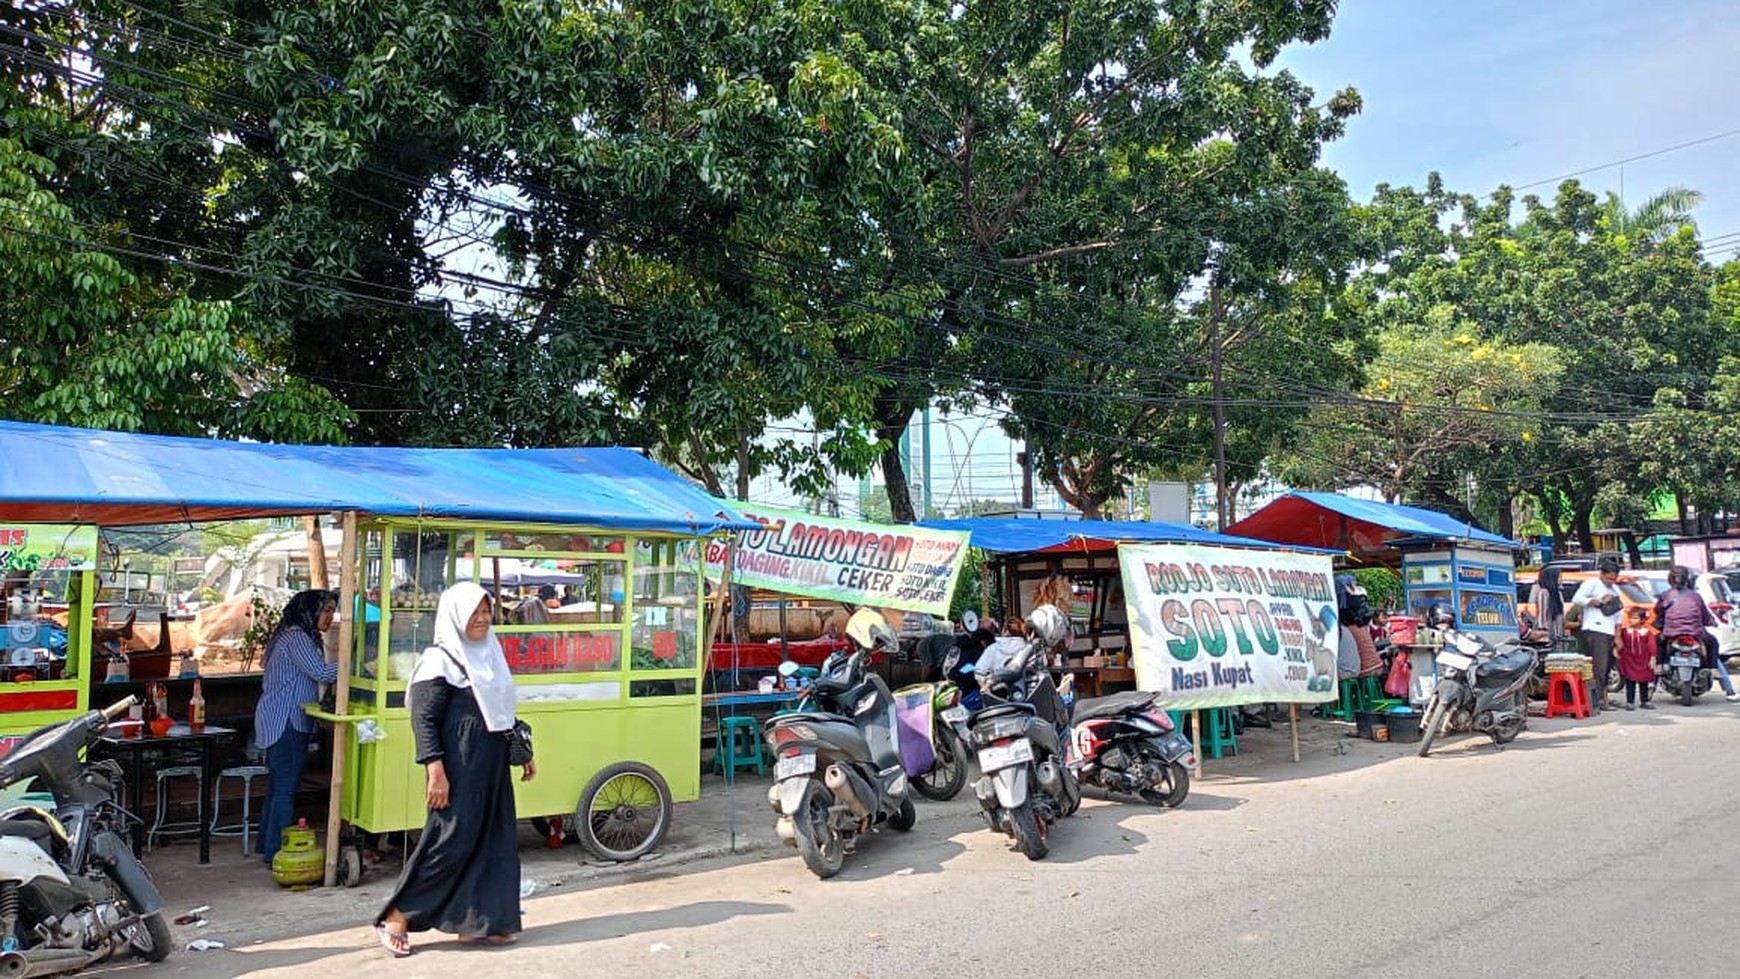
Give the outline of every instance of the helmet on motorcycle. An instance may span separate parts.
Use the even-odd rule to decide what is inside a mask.
[[[1038,605],[1026,618],[1030,634],[1041,640],[1047,648],[1054,646],[1069,636],[1070,624],[1066,615],[1053,604]]]
[[[847,637],[861,649],[870,650],[878,648],[893,649],[898,645],[898,641],[884,616],[870,609],[864,608],[858,610],[849,618],[845,630]]]
[[[1432,604],[1427,613],[1426,624],[1430,627],[1436,629],[1454,628],[1455,618],[1453,609],[1446,603],[1440,602]]]

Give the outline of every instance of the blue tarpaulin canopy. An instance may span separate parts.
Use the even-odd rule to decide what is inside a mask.
[[[1281,543],[1357,552],[1379,550],[1400,541],[1421,539],[1478,543],[1513,548],[1520,544],[1439,512],[1422,508],[1357,499],[1332,493],[1296,492],[1285,495],[1228,528],[1231,532]]]
[[[702,534],[757,526],[696,487],[633,450],[621,448],[492,449],[296,446],[143,435],[0,421],[0,519],[17,522],[94,524],[112,526],[235,519],[341,511],[376,515],[568,524],[610,529]]]
[[[1040,551],[1072,544],[1102,549],[1120,542],[1155,542],[1192,543],[1267,549],[1273,550],[1280,546],[1275,542],[1215,533],[1183,524],[1158,522],[1018,519],[1014,518],[964,518],[919,521],[919,526],[933,529],[970,532],[970,546],[993,552],[1007,553]]]

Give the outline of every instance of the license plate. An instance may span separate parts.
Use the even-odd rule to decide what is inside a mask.
[[[1675,667],[1700,667],[1702,664],[1702,658],[1696,655],[1672,655],[1669,660],[1670,664]]]
[[[1466,671],[1474,661],[1471,657],[1460,653],[1441,651],[1435,659],[1438,665]]]
[[[813,753],[801,753],[780,758],[776,763],[774,773],[776,781],[782,781],[790,778],[812,774],[816,769],[817,764],[816,757]]]
[[[967,719],[969,712],[965,707],[959,706],[955,706],[946,709],[942,712],[941,716],[944,721],[951,725],[959,724]]]
[[[1178,760],[1188,755],[1192,751],[1191,741],[1176,731],[1161,738],[1159,746],[1162,757],[1169,762]]]
[[[1017,739],[1005,745],[988,747],[978,752],[979,765],[982,772],[990,772],[1032,761],[1034,756],[1031,742],[1024,739]]]

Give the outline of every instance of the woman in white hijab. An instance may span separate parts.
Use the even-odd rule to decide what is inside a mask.
[[[408,933],[433,929],[456,934],[461,943],[512,944],[519,929],[520,875],[512,782],[507,761],[508,737],[515,720],[515,685],[491,625],[492,600],[476,582],[460,582],[442,594],[436,618],[434,642],[421,654],[406,690],[418,761],[426,767],[428,816],[423,833],[375,926],[380,943],[397,958],[411,954]],[[526,764],[521,779],[534,778],[535,764]]]

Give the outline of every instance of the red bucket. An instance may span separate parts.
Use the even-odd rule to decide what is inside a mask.
[[[1415,643],[1420,620],[1416,617],[1408,615],[1393,614],[1388,617],[1388,629],[1390,638],[1393,644],[1400,646],[1411,645]]]

